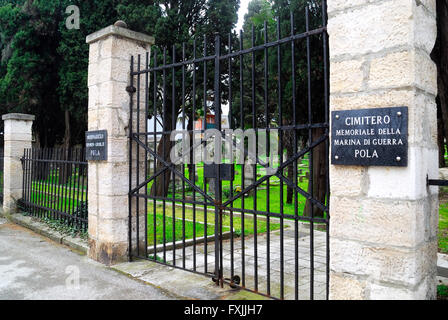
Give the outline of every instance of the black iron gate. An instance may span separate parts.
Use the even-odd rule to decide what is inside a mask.
[[[131,61],[130,106],[130,215],[130,256],[152,260],[167,265],[210,276],[219,285],[229,284],[275,298],[286,299],[328,299],[329,276],[328,92],[328,65],[326,19],[326,6],[324,2],[303,8],[303,16],[290,16],[287,34],[279,19],[253,27],[250,35],[230,34],[225,44],[217,34],[211,44],[207,38],[160,51],[153,48],[151,55],[133,57]],[[254,158],[246,141],[230,136],[230,145],[234,146],[239,141],[244,150],[243,163],[236,163],[232,156],[212,165],[205,160],[193,161],[195,148],[207,143],[207,131],[211,128],[220,133],[219,143],[226,140],[231,129],[246,132],[255,131],[256,153]],[[180,161],[176,163],[172,158],[179,153],[173,148],[180,145],[183,152]],[[266,154],[257,153],[260,140],[266,141]],[[199,142],[184,146],[185,139]],[[274,153],[275,140],[278,144],[278,154]],[[268,159],[275,159],[276,164],[268,163]],[[276,139],[268,139],[274,132]],[[273,172],[267,170],[272,164]]]

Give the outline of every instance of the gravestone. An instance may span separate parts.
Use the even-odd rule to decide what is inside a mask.
[[[244,188],[246,188],[251,185],[255,182],[254,177],[255,168],[256,164],[250,159],[247,159],[245,163],[244,170]],[[254,194],[254,189],[247,193],[251,196]]]

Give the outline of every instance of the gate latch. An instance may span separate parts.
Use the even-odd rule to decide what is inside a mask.
[[[427,175],[427,185],[430,186],[430,185],[435,186],[448,186],[448,180],[434,179],[429,179]]]

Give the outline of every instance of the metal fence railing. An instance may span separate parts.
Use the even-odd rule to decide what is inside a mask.
[[[0,148],[0,203],[3,203],[3,185],[4,167],[4,147]]]
[[[33,216],[60,221],[69,226],[81,231],[87,231],[87,163],[84,150],[80,149],[47,148],[41,149],[31,148],[33,149],[26,149],[22,158],[23,176],[23,193],[20,202],[21,209]]]

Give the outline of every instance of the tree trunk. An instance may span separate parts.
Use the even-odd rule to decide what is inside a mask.
[[[437,0],[437,22],[438,34],[435,46],[430,56],[437,65],[438,75],[438,119],[443,126],[438,128],[439,135],[442,134],[442,137],[439,136],[439,148],[442,153],[442,157],[444,154],[444,148],[446,145],[448,137],[448,80],[448,5],[446,0]],[[445,165],[444,161],[440,161],[439,165],[441,166]]]
[[[69,110],[65,110],[64,114],[65,128],[63,143],[63,147],[66,149],[69,149],[71,141],[71,137],[70,120],[70,114]]]
[[[45,180],[48,175],[48,171],[44,170],[43,162],[33,162],[32,169],[32,179]],[[36,145],[32,148],[31,155],[34,159],[43,159],[43,153],[41,139],[41,134],[40,136],[38,132],[36,132]]]
[[[49,174],[50,168],[48,163],[46,162],[35,162],[37,161],[33,162],[33,170],[32,168],[33,176],[33,180],[36,180],[34,179],[45,181],[47,178]],[[49,159],[49,150],[47,149],[37,149],[31,152],[34,159],[47,160]]]
[[[286,150],[287,160],[291,159],[294,155],[295,151],[294,140],[294,130],[283,130],[283,136],[282,143],[283,141],[283,146]],[[295,180],[294,177],[294,163],[287,166],[287,177],[293,184]],[[294,189],[288,186],[287,187],[287,198],[286,203],[291,204],[293,200]],[[283,119],[282,124],[285,126],[290,125],[293,123],[287,119]],[[283,158],[283,151],[282,156]]]
[[[290,183],[294,183],[295,179],[294,178],[294,163],[291,163],[291,164],[287,166],[288,179],[292,182]],[[293,200],[294,189],[288,186],[287,189],[287,199],[286,203],[291,204]],[[293,143],[291,143],[291,144],[287,149],[287,158],[288,160],[294,156],[294,152]]]
[[[195,173],[193,169],[194,169],[194,162],[193,155],[194,157],[194,152],[193,147],[190,151],[190,161],[188,165],[187,164],[189,175],[188,179],[193,183],[195,184]],[[190,144],[190,146],[193,146],[194,140],[193,133],[192,131],[194,127],[194,119],[190,119],[187,126],[187,130],[189,130]]]
[[[157,147],[157,154],[168,163],[171,163],[170,154],[172,143],[170,140],[170,133],[169,133],[172,129],[171,117],[166,117],[166,119],[163,119],[164,125],[164,129],[163,131],[168,133],[162,135]],[[151,188],[150,195],[158,197],[166,197],[168,193],[169,185],[172,173],[172,171],[168,169],[162,174],[155,178]],[[156,163],[156,172],[157,172],[165,167],[163,163],[157,160]]]
[[[312,149],[312,157],[313,171],[310,175],[310,180],[312,177],[312,191],[311,189],[311,185],[309,182],[308,193],[312,194],[313,199],[318,201],[323,204],[325,204],[326,194],[326,175],[329,173],[326,171],[327,167],[326,146],[324,141]],[[310,201],[308,199],[305,205],[304,214],[307,216],[312,216],[311,208],[313,208],[314,217],[323,217],[324,213],[320,208],[315,205],[312,206]],[[325,128],[316,128],[312,130],[312,142],[318,139],[325,134]]]
[[[439,157],[439,167],[441,168],[446,166],[444,154],[445,154],[445,145],[444,128],[444,124],[441,115],[440,116],[438,111],[437,127],[438,135],[438,139]],[[439,106],[438,109],[440,109]]]
[[[63,144],[63,156],[61,160],[67,161],[72,160],[70,157],[70,145],[71,141],[70,136],[71,136],[70,123],[70,115],[69,110],[65,110],[64,116],[65,122],[65,128]],[[72,173],[72,165],[67,163],[59,165],[59,178],[58,180],[59,184],[67,184],[69,180]]]
[[[35,142],[33,146],[31,147],[38,149],[42,148],[41,147],[40,135],[38,131],[36,131],[35,133],[34,131],[35,141]]]

